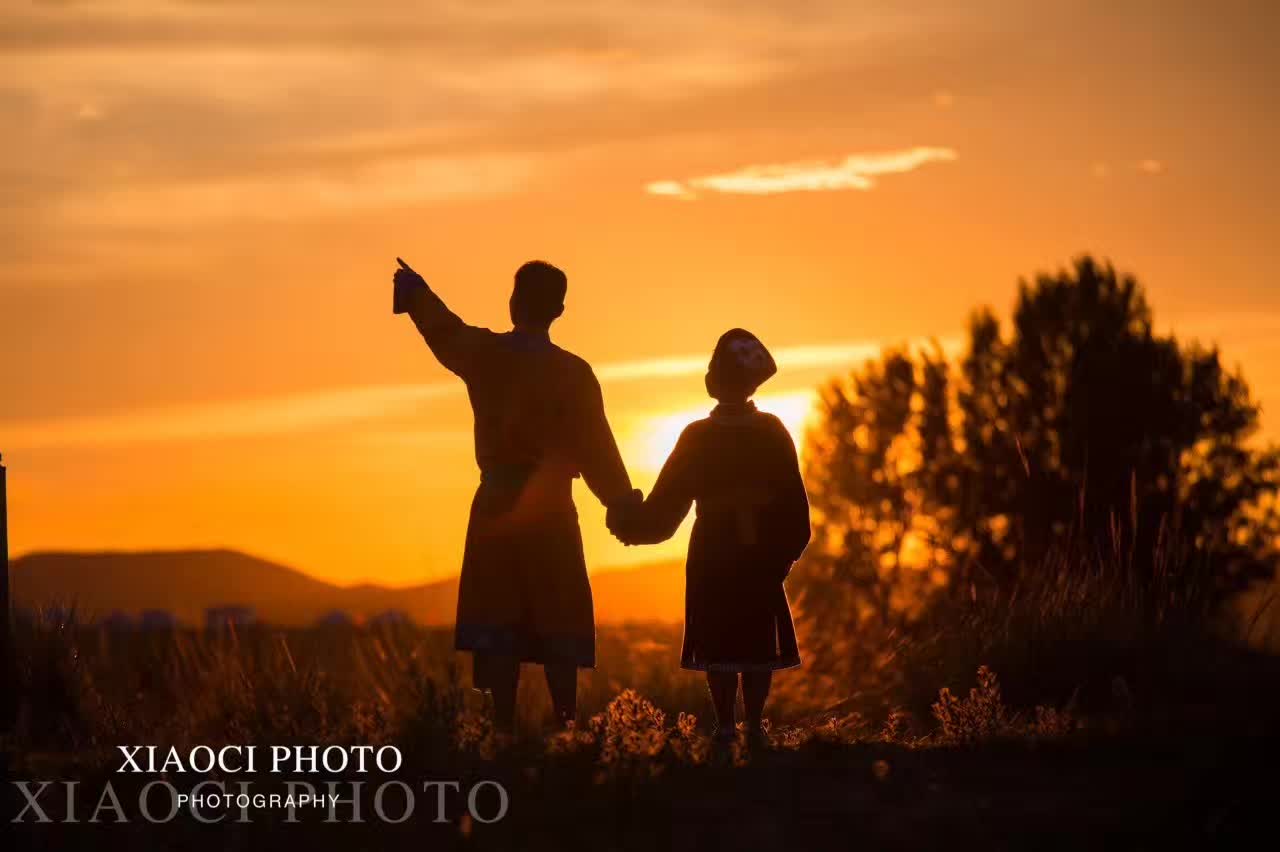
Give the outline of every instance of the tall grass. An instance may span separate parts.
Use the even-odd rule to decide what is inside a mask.
[[[885,664],[866,673],[853,692],[817,690],[804,670],[780,678],[765,749],[741,739],[728,748],[714,747],[707,733],[710,710],[701,676],[677,669],[679,626],[649,625],[603,628],[598,635],[599,670],[580,676],[580,718],[570,731],[552,731],[544,686],[533,667],[521,684],[519,732],[514,740],[494,734],[485,705],[453,650],[450,632],[402,625],[278,630],[112,632],[61,610],[15,621],[20,714],[15,729],[0,739],[0,756],[17,777],[76,780],[90,790],[108,779],[137,788],[148,776],[116,776],[116,744],[197,745],[397,745],[407,777],[497,780],[511,796],[512,814],[502,823],[480,826],[468,817],[355,826],[277,826],[268,815],[222,834],[189,819],[121,827],[139,848],[255,848],[286,843],[324,848],[347,839],[354,848],[705,848],[706,838],[741,849],[846,847],[852,831],[876,848],[984,844],[984,848],[1025,848],[1051,836],[1070,847],[1087,845],[1097,830],[1128,831],[1133,824],[1164,826],[1170,803],[1205,799],[1200,753],[1220,754],[1229,804],[1254,795],[1255,743],[1230,738],[1264,736],[1275,717],[1280,670],[1274,659],[1246,652],[1223,637],[1193,595],[1138,593],[1101,563],[1088,570],[1045,572],[1052,582],[1027,583],[1007,600],[954,601],[908,629],[860,632],[856,638]],[[33,825],[20,826],[30,848],[101,848],[102,833]],[[1146,741],[1172,731],[1161,719],[1179,724],[1155,763]],[[1187,722],[1195,723],[1200,751],[1187,751]],[[996,823],[975,818],[988,808],[1004,814]],[[1102,798],[1125,805],[1100,811]]]
[[[81,621],[74,609],[19,615],[13,624],[19,711],[14,736],[28,748],[73,751],[125,742],[162,742],[181,746],[200,743],[375,743],[407,740],[434,752],[453,742],[457,720],[485,714],[485,698],[471,690],[466,659],[453,652],[451,632],[400,625],[289,630],[258,626],[212,632],[190,629],[117,631]],[[600,667],[579,677],[580,711],[583,719],[599,712],[623,689],[638,689],[674,714],[684,710],[704,715],[709,708],[701,677],[674,666],[680,635],[678,625],[637,625],[602,630],[598,640]],[[527,666],[521,686],[519,725],[530,736],[550,722],[550,708],[538,668]]]
[[[836,657],[842,677],[786,683],[798,700],[819,703],[836,696],[833,712],[857,711],[880,718],[897,711],[916,724],[935,722],[939,687],[970,683],[980,666],[999,673],[1006,700],[1054,726],[1064,713],[1168,721],[1204,714],[1214,705],[1249,711],[1250,671],[1276,671],[1275,659],[1248,647],[1250,628],[1232,607],[1223,607],[1206,563],[1162,537],[1147,574],[1133,569],[1133,556],[1118,533],[1107,547],[1086,548],[1071,542],[1037,565],[1025,567],[1013,589],[942,596],[918,619],[889,622],[867,619],[853,627],[852,635],[839,637],[848,658]],[[823,626],[810,623],[806,632],[810,646],[821,641]]]
[[[931,608],[927,617],[910,623],[859,625],[852,635],[832,637],[810,629],[808,644],[838,640],[872,665],[858,667],[846,683],[797,671],[780,674],[769,709],[774,745],[797,748],[816,742],[892,742],[905,745],[952,744],[1000,737],[1066,735],[1091,719],[1178,719],[1229,706],[1232,714],[1248,711],[1259,672],[1276,673],[1274,659],[1249,652],[1233,642],[1198,566],[1171,552],[1156,555],[1157,572],[1138,582],[1119,547],[1106,551],[1064,553],[1039,566],[1006,596],[953,597]],[[453,652],[450,632],[402,625],[281,629],[117,631],[81,621],[74,610],[55,609],[14,620],[20,714],[11,738],[27,751],[82,752],[121,743],[208,744],[394,744],[433,763],[464,754],[493,755],[485,698],[471,690],[466,660]],[[698,763],[707,756],[699,741],[712,715],[702,676],[678,669],[679,625],[604,626],[598,634],[598,670],[581,673],[579,726],[572,735],[548,740],[559,755],[588,753],[612,769],[635,764],[637,755]],[[521,685],[519,726],[522,739],[541,748],[552,717],[539,669],[529,666]]]

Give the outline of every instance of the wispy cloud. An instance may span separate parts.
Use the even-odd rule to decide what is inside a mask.
[[[654,195],[670,197],[680,200],[692,200],[696,198],[696,194],[687,186],[679,181],[671,180],[662,180],[649,183],[646,187],[647,192]]]
[[[425,403],[438,399],[462,396],[463,386],[454,380],[430,383],[355,387],[283,395],[271,398],[209,403],[28,421],[0,422],[0,438],[6,450],[97,447],[159,442],[183,442],[266,437],[335,428],[391,417],[411,415]],[[818,345],[782,347],[773,352],[781,370],[835,369],[874,357],[883,345],[875,340]],[[699,375],[707,369],[707,354],[618,361],[597,366],[598,379],[607,383],[676,378]],[[944,350],[950,351],[954,343],[944,341]]]
[[[877,177],[912,171],[930,162],[949,162],[957,159],[958,153],[952,148],[916,146],[912,148],[885,152],[852,154],[839,161],[805,161],[779,164],[751,165],[731,172],[691,178],[684,181],[662,180],[649,183],[645,188],[650,194],[689,200],[697,197],[699,191],[733,194],[762,195],[802,191],[868,190],[875,186]]]
[[[886,344],[882,341],[867,340],[824,344],[785,346],[772,351],[780,370],[804,370],[853,364],[876,357]],[[702,374],[708,367],[708,354],[643,359],[608,363],[598,366],[595,372],[601,381],[608,382],[669,378]],[[958,337],[947,337],[938,341],[944,352],[957,352],[962,340]],[[912,345],[927,345],[927,340],[913,341]]]
[[[462,199],[487,198],[513,193],[527,181],[533,169],[530,158],[513,155],[491,155],[388,158],[341,169],[283,170],[277,174],[250,174],[231,177],[190,179],[104,188],[93,194],[73,195],[54,205],[60,223],[107,223],[115,225],[145,225],[154,223],[162,210],[168,223],[195,224],[232,221],[261,220],[291,221],[313,213],[362,211],[371,208]]]
[[[169,226],[175,210],[183,217],[228,218],[226,211],[323,213],[353,197],[362,207],[486,197],[523,186],[527,171],[553,170],[587,144],[627,144],[640,135],[671,134],[671,120],[691,98],[728,99],[727,94],[767,84],[849,53],[850,45],[916,32],[918,19],[891,8],[850,10],[837,0],[814,2],[804,17],[781,14],[769,4],[600,3],[589,0],[480,4],[449,0],[369,0],[355,13],[345,4],[169,2],[165,0],[113,0],[109,2],[7,4],[0,39],[0,119],[15,129],[0,140],[5,165],[23,179],[12,186],[15,227],[30,230],[30,212],[57,204],[49,216],[62,229],[73,212],[87,224]],[[500,153],[517,159],[517,173],[492,157]]]
[[[421,403],[457,392],[460,388],[444,382],[431,384],[361,387],[282,395],[270,398],[206,403],[30,421],[13,421],[0,427],[6,449],[38,449],[256,437],[262,437],[314,430],[414,411]]]
[[[1159,176],[1165,173],[1167,168],[1165,163],[1158,159],[1146,158],[1132,164],[1132,169],[1142,175],[1151,176]],[[1111,164],[1104,161],[1097,161],[1091,167],[1091,175],[1097,179],[1107,179],[1112,175],[1113,171]]]

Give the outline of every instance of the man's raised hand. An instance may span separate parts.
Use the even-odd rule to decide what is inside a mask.
[[[396,260],[400,268],[395,271],[393,279],[396,283],[404,282],[404,284],[413,285],[425,284],[425,280],[402,259],[398,256]]]
[[[393,313],[408,313],[410,294],[419,288],[426,286],[425,280],[402,259],[397,257],[398,268],[393,275],[394,292],[393,301]]]

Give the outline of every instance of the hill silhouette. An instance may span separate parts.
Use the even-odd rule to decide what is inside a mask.
[[[119,612],[135,615],[144,610],[166,610],[184,624],[203,625],[206,608],[224,606],[250,606],[261,621],[287,626],[305,626],[338,609],[357,619],[399,609],[421,625],[447,625],[453,623],[458,585],[456,577],[401,589],[368,584],[345,587],[319,580],[288,566],[231,549],[190,551],[98,552],[41,552],[21,556],[10,565],[14,606],[33,610],[52,606],[73,607],[88,620]],[[671,562],[628,569],[605,570],[591,576],[599,623],[634,621],[674,621],[682,618],[683,564]]]

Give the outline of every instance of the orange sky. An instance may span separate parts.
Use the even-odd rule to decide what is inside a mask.
[[[408,583],[456,571],[475,472],[465,395],[389,305],[394,256],[406,257],[468,322],[502,328],[511,272],[531,256],[559,263],[571,277],[567,312],[554,337],[596,365],[625,457],[643,488],[682,422],[705,409],[701,370],[719,332],[736,324],[756,331],[784,362],[761,402],[800,425],[809,389],[887,343],[958,336],[968,309],[983,301],[1007,309],[1018,278],[1087,250],[1109,257],[1147,283],[1160,328],[1220,342],[1229,362],[1242,364],[1263,404],[1280,398],[1280,229],[1275,211],[1280,189],[1276,4],[1163,2],[593,2],[589,0],[345,4],[118,1],[6,4],[0,15],[0,449],[9,468],[12,549],[231,546],[281,560],[331,580]],[[579,502],[592,567],[670,556],[684,546],[626,550],[606,537],[600,510],[584,491]]]

